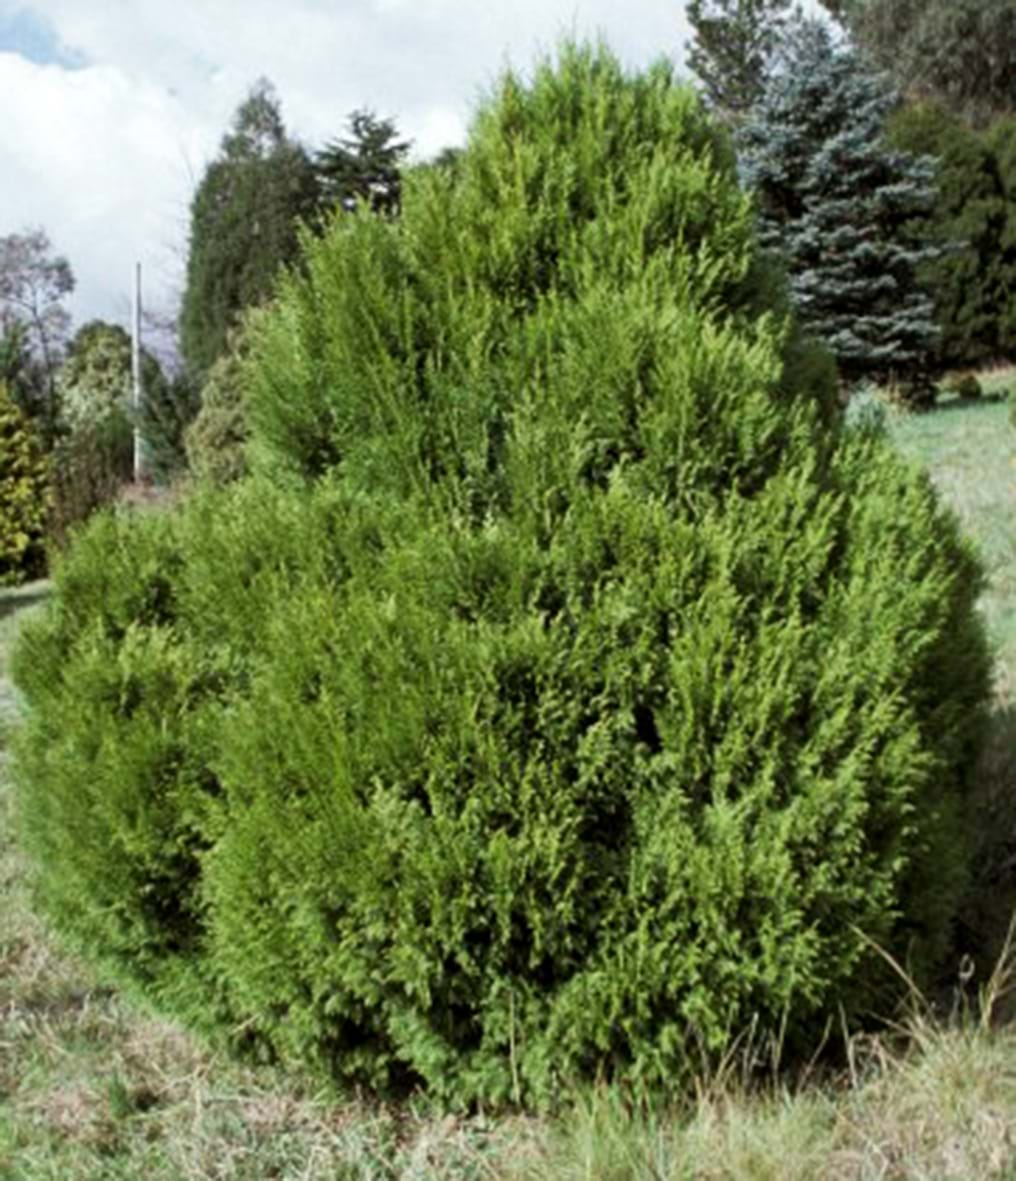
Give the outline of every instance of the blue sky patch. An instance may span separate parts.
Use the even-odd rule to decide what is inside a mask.
[[[17,10],[11,15],[0,14],[0,52],[13,52],[38,65],[55,64],[67,68],[78,68],[86,64],[83,54],[67,48],[62,44],[54,28],[46,18],[25,7]]]

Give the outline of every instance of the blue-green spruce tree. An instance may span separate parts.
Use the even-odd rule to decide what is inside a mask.
[[[917,281],[916,270],[939,248],[915,242],[905,232],[908,222],[929,207],[934,195],[934,160],[893,149],[883,137],[886,120],[898,103],[896,93],[823,23],[801,20],[787,37],[779,64],[768,79],[761,100],[738,134],[743,178],[756,195],[761,242],[785,258],[795,303],[804,324],[833,350],[845,382],[895,375],[914,391],[922,391],[937,333],[932,303]]]

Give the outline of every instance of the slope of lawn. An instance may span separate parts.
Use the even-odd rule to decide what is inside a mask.
[[[1003,945],[1016,897],[1016,441],[998,392],[1016,383],[1013,371],[988,376],[984,402],[945,401],[931,414],[890,418],[890,430],[903,452],[924,463],[981,548],[991,580],[982,605],[998,656],[996,709],[975,803],[984,820],[979,878],[966,915],[974,975],[957,982],[950,1001],[933,1014],[917,997],[899,1038],[847,1038],[849,1070],[834,1080],[774,1081],[749,1091],[742,1080],[750,1068],[757,1077],[759,1051],[747,1041],[729,1065],[667,1111],[634,1112],[613,1092],[586,1094],[555,1120],[445,1118],[412,1106],[397,1109],[313,1093],[298,1079],[225,1061],[109,989],[55,945],[29,907],[22,862],[12,839],[13,799],[4,754],[0,765],[0,1180],[103,1178],[340,1178],[671,1179],[1016,1179],[1016,1030],[999,1021],[1007,1008],[1010,960]],[[4,747],[19,710],[5,670],[18,625],[46,596],[45,584],[0,592],[0,738]]]
[[[1016,698],[1016,432],[1011,428],[1006,393],[1011,390],[1016,397],[1016,369],[1002,369],[982,377],[983,401],[944,397],[931,413],[889,417],[890,430],[901,451],[929,467],[938,488],[959,515],[968,534],[977,542],[988,568],[990,585],[982,603],[997,656],[999,689],[1010,701]]]
[[[988,572],[988,586],[981,603],[995,655],[995,702],[991,733],[979,775],[975,805],[982,839],[976,882],[967,915],[974,950],[981,949],[981,957],[995,953],[1016,904],[1016,826],[1013,819],[1013,801],[1016,796],[1016,432],[1011,428],[1006,394],[1016,395],[1016,368],[1007,368],[980,375],[985,398],[968,401],[946,395],[930,414],[889,416],[889,429],[902,452],[928,467],[938,488],[960,517],[965,530],[977,543]]]

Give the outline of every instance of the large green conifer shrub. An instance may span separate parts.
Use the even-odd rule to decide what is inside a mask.
[[[479,115],[455,178],[435,170],[407,178],[401,219],[339,218],[283,288],[252,341],[250,407],[260,473],[159,519],[103,518],[60,566],[53,610],[25,631],[17,674],[32,707],[19,759],[21,818],[49,914],[166,1006],[338,1078],[382,1087],[420,1083],[448,1103],[546,1100],[568,1083],[603,1075],[653,1089],[677,1083],[751,1026],[783,1036],[788,1055],[813,1049],[829,1017],[890,1004],[871,940],[910,960],[919,977],[942,957],[965,868],[964,790],[989,675],[975,604],[979,567],[923,475],[901,464],[877,432],[839,427],[831,366],[788,322],[785,282],[761,261],[727,144],[666,66],[628,77],[605,50],[566,49],[526,85],[509,76]]]

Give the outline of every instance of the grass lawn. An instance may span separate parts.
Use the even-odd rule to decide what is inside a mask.
[[[987,398],[982,402],[965,402],[955,398],[942,400],[932,413],[890,417],[890,430],[901,451],[927,466],[944,498],[958,513],[967,533],[976,541],[987,567],[990,584],[982,604],[998,659],[999,691],[1010,701],[1016,700],[1016,433],[1010,425],[1008,404],[997,392],[1011,388],[1016,392],[1016,370],[1003,370],[983,380]]]
[[[955,509],[967,533],[976,543],[988,574],[988,586],[980,604],[995,654],[995,701],[990,738],[977,777],[977,790],[972,803],[978,819],[981,846],[976,857],[977,877],[965,917],[974,947],[982,949],[982,959],[995,955],[1016,907],[1016,825],[1013,802],[1016,797],[1016,431],[1011,427],[1005,393],[1016,388],[1016,368],[983,375],[984,401],[966,401],[946,396],[930,414],[889,415],[889,429],[901,452],[926,466],[946,501]],[[1006,1008],[1016,1017],[1016,1003]]]
[[[994,1021],[1005,1009],[1006,972],[991,975],[1016,897],[1016,516],[1016,440],[1002,401],[946,402],[929,415],[891,418],[891,431],[902,451],[927,465],[982,550],[991,581],[982,605],[998,657],[996,713],[973,804],[984,820],[978,879],[966,915],[978,973],[945,1016],[931,1017],[916,998],[905,1043],[851,1038],[848,1070],[841,1079],[790,1087],[784,1079],[748,1092],[741,1080],[742,1054],[720,1076],[702,1080],[697,1094],[664,1112],[632,1112],[610,1091],[589,1093],[556,1120],[439,1117],[311,1093],[299,1079],[231,1064],[105,986],[83,965],[57,948],[29,907],[23,865],[12,839],[13,802],[5,754],[0,760],[0,1181],[241,1178],[344,1179],[587,1179],[593,1181],[768,1179],[784,1181],[905,1179],[947,1181],[1016,1181],[1016,1028]],[[18,704],[5,673],[10,646],[20,623],[46,597],[45,583],[0,593],[0,737],[16,723]],[[1016,380],[1013,372],[988,379],[989,391]]]

